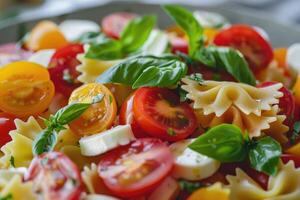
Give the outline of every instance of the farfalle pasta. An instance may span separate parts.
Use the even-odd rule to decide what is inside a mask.
[[[284,95],[278,90],[282,87],[282,83],[275,84],[271,86],[263,88],[258,88],[248,85],[240,83],[230,82],[206,81],[200,84],[196,81],[192,80],[188,78],[183,78],[182,80],[185,85],[182,86],[183,89],[188,92],[187,96],[190,100],[194,101],[194,109],[203,109],[203,113],[206,115],[213,113],[215,113],[218,118],[223,114],[233,105],[235,106],[244,113],[248,115],[248,114],[252,113],[260,116],[262,110],[271,110],[271,105],[279,102],[278,98]]]
[[[86,59],[85,54],[79,54],[77,58],[82,63],[75,68],[81,73],[78,77],[77,79],[81,82],[84,83],[90,83],[95,82],[96,79],[99,75],[112,66],[122,61],[120,60],[113,60],[109,61],[101,60],[87,58]]]
[[[270,176],[267,190],[262,189],[257,183],[253,180],[244,172],[240,169],[236,170],[236,176],[228,176],[227,179],[229,183],[230,195],[230,200],[300,200],[300,168],[295,168],[294,164],[291,160],[289,163],[284,165],[282,164],[276,176]]]
[[[247,115],[234,106],[231,106],[224,114],[219,117],[213,113],[208,115],[204,115],[203,111],[200,109],[196,110],[196,115],[200,126],[204,128],[208,128],[216,126],[225,123],[234,124],[241,128],[242,132],[248,133],[251,138],[261,136],[263,132],[273,137],[282,143],[284,143],[288,140],[285,134],[289,128],[282,123],[286,117],[283,115],[277,115],[279,109],[277,105],[275,105],[268,111],[262,111],[260,117],[255,114],[251,113]]]

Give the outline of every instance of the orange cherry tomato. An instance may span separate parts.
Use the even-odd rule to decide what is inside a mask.
[[[31,31],[29,35],[25,45],[29,50],[36,51],[44,49],[57,49],[62,47],[68,44],[67,40],[54,22],[48,21],[42,21],[37,24]]]
[[[7,65],[0,69],[0,110],[4,111],[7,113],[20,117],[27,117],[27,116],[39,114],[46,110],[51,102],[55,92],[54,86],[50,78],[48,71],[43,67],[37,64],[24,61],[19,62],[15,62]]]
[[[80,87],[73,91],[69,99],[69,103],[80,102],[91,102],[93,98],[94,98],[98,95],[104,95],[102,101],[101,101],[90,106],[80,117],[73,121],[69,124],[70,128],[76,133],[80,135],[89,135],[98,133],[107,129],[111,127],[116,117],[117,111],[117,105],[114,97],[112,93],[104,85],[97,83],[90,83]]]
[[[230,193],[229,189],[225,189],[223,188],[218,184],[214,184],[214,185],[196,190],[187,200],[217,200],[215,199],[222,200],[229,200],[229,193]]]

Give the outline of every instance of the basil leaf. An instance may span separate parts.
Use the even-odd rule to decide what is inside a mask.
[[[12,194],[8,194],[8,195],[1,197],[0,196],[0,200],[13,200],[13,198]]]
[[[180,80],[181,78],[185,76],[187,72],[187,68],[186,64],[180,61],[178,57],[172,56],[161,57],[151,56],[139,56],[130,58],[110,68],[103,73],[97,78],[97,82],[102,83],[118,83],[126,85],[131,85],[133,89],[146,86],[150,86],[167,87],[176,85]]]
[[[200,136],[193,142],[187,147],[199,153],[215,159],[221,162],[236,162],[243,161],[247,154],[247,148],[244,141],[243,135],[241,131],[237,126],[229,124],[222,124],[209,129],[207,132]]]
[[[122,45],[122,50],[126,53],[128,54],[137,51],[145,42],[148,38],[154,26],[156,21],[156,17],[154,16],[143,16],[145,17],[133,19],[126,27],[122,33],[121,36],[120,41]]]
[[[201,49],[195,54],[195,59],[196,59],[204,64],[208,66],[213,67],[223,68],[237,80],[243,83],[253,85],[257,84],[254,76],[248,65],[248,64],[244,57],[239,51],[232,48],[225,47],[221,47],[209,46],[209,47]]]
[[[265,137],[255,142],[254,143],[250,148],[249,153],[249,157],[250,163],[253,168],[257,170],[265,173],[269,175],[276,175],[278,168],[279,160],[282,153],[281,147],[279,143],[277,141],[270,137]]]
[[[206,186],[200,182],[192,182],[184,180],[179,180],[179,184],[181,191],[188,192],[186,193],[190,194],[202,187]]]
[[[107,40],[107,38],[103,33],[99,32],[85,32],[87,33],[83,33],[77,40],[79,42],[85,44],[94,44],[101,43],[104,41],[102,40]]]
[[[204,80],[202,74],[198,73],[192,73],[194,74],[190,74],[188,77],[188,78],[197,82],[201,85],[203,84]]]
[[[93,59],[110,60],[118,59],[123,58],[130,54],[139,50],[148,38],[154,26],[156,19],[154,16],[145,16],[140,18],[136,18],[130,21],[128,25],[125,28],[121,35],[121,38],[118,40],[111,39],[104,36],[99,36],[91,43],[89,48],[85,56],[85,57]]]
[[[47,128],[41,132],[35,139],[33,143],[32,150],[34,155],[39,155],[45,152],[49,152],[53,150],[56,144],[57,140],[57,136],[51,128]]]
[[[116,40],[108,39],[106,39],[101,42],[102,43],[91,44],[86,54],[85,55],[86,58],[95,59],[107,60],[111,60],[118,59],[123,57],[122,47],[120,42]]]
[[[191,12],[190,12],[186,9],[180,6],[172,5],[165,5],[163,8],[172,19],[184,30],[187,35],[189,39],[189,55],[193,57],[193,56],[197,49],[200,49],[203,45],[203,29],[199,23],[195,18]]]

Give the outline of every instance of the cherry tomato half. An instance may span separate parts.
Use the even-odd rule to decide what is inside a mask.
[[[144,131],[148,134],[155,137],[169,141],[177,141],[185,138],[192,134],[196,130],[197,126],[197,122],[195,114],[192,108],[185,102],[181,102],[178,96],[170,90],[162,88],[154,87],[147,87],[138,89],[135,93],[133,104],[133,108],[134,116],[137,122]]]
[[[219,46],[229,46],[239,50],[245,57],[251,69],[256,73],[267,67],[273,58],[273,52],[272,48],[268,42],[258,33],[257,33],[255,29],[250,26],[244,25],[233,25],[227,29],[221,31],[215,36],[214,43]]]
[[[126,12],[116,12],[118,13],[114,13],[107,16],[102,20],[102,26],[103,32],[108,36],[117,39],[119,39],[122,32],[127,25],[130,21],[138,16],[137,14]]]
[[[85,103],[93,101],[93,98],[97,98],[98,95],[103,95],[103,99],[99,102],[92,105],[78,118],[73,121],[69,124],[70,128],[76,133],[80,135],[89,135],[98,133],[107,129],[111,127],[116,117],[117,107],[115,99],[111,92],[103,85],[98,83],[90,83],[82,86],[73,91],[69,99],[69,104],[75,102],[80,102]]]
[[[130,124],[133,132],[136,138],[140,138],[149,137],[146,133],[139,125],[136,121],[134,117],[133,110],[133,105],[134,93],[128,97],[122,105],[120,111],[119,120],[119,124],[122,125]]]
[[[0,69],[0,110],[13,115],[20,117],[25,117],[31,115],[35,115],[41,113],[48,108],[54,95],[54,85],[50,79],[48,71],[43,67],[37,64],[29,62],[23,61],[8,64]]]
[[[1,147],[7,143],[7,142],[11,141],[11,138],[9,134],[10,131],[15,129],[16,127],[14,121],[15,117],[6,113],[0,113],[0,147]]]
[[[79,200],[81,192],[83,192],[83,186],[81,178],[79,169],[77,167],[68,157],[61,153],[57,152],[51,152],[49,153],[45,153],[40,156],[34,158],[31,163],[28,171],[25,175],[24,180],[27,181],[33,181],[34,189],[37,192],[42,195],[42,199],[61,200]]]
[[[108,188],[115,193],[115,195],[122,197],[135,197],[149,192],[161,183],[161,182],[171,171],[173,163],[172,155],[167,145],[158,139],[150,138],[145,138],[141,139],[138,139],[127,145],[119,147],[105,154],[100,161],[98,167],[98,173]]]
[[[284,120],[284,124],[290,127],[292,126],[295,120],[294,118],[296,106],[295,100],[292,93],[285,87],[284,86],[278,90],[283,93],[283,96],[279,98],[279,106],[281,110],[280,110],[279,114],[282,114],[286,116],[287,117],[285,121]],[[275,82],[265,82],[260,84],[256,87],[266,87],[277,83]]]
[[[59,49],[58,49],[52,57],[49,66],[49,71],[51,79],[54,83],[57,92],[59,92],[63,94],[67,97],[69,97],[73,90],[81,85],[81,84],[77,79],[77,78],[80,74],[76,69],[77,65],[81,63],[77,60],[76,56],[79,54],[84,52],[83,45],[81,44],[71,44]]]
[[[288,154],[283,154],[281,157],[282,162],[285,164],[289,162],[290,160],[294,161],[295,167],[298,168],[300,167],[300,157],[296,155]]]

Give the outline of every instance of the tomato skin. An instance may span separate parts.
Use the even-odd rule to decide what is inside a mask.
[[[174,93],[170,90],[162,88],[152,87],[145,87],[143,88],[139,88],[135,93],[134,101],[133,106],[133,111],[135,118],[137,122],[146,133],[154,137],[169,141],[176,141],[181,140],[188,137],[196,130],[197,126],[197,122],[195,114],[193,110],[188,103],[184,102],[180,102],[179,97]]]
[[[117,13],[113,13],[103,18],[101,25],[103,31],[106,35],[115,39],[119,39],[122,32],[129,22],[133,19],[139,16],[135,14],[127,12],[115,12]]]
[[[65,155],[59,152],[48,152],[50,153],[45,153],[33,159],[27,172],[24,177],[25,181],[34,181],[34,187],[39,190],[44,199],[61,200],[61,199],[70,200],[80,200],[80,194],[84,191],[81,177],[80,172],[76,165]],[[72,187],[69,186],[72,185]]]
[[[247,60],[250,67],[255,74],[260,71],[266,68],[273,59],[273,52],[272,48],[268,42],[253,28],[251,26],[239,24],[240,25],[233,25],[227,29],[220,31],[216,36],[214,40],[214,44],[221,46],[229,46],[237,49],[241,51]]]
[[[119,120],[119,124],[122,125],[130,124],[135,137],[138,138],[150,137],[139,125],[135,119],[134,116],[133,109],[133,105],[134,93],[128,97],[122,105],[120,111]]]
[[[48,71],[49,71],[51,79],[54,83],[57,92],[64,94],[67,97],[69,97],[73,90],[81,85],[81,84],[77,79],[77,78],[80,74],[76,69],[77,65],[81,64],[80,63],[77,59],[77,55],[84,52],[83,45],[81,44],[70,44],[68,45],[63,47],[57,50],[56,51],[54,55],[52,57],[50,62]],[[64,80],[64,73],[69,73],[71,83],[66,80]]]
[[[1,147],[7,143],[11,141],[11,136],[9,134],[10,131],[16,129],[15,122],[14,124],[15,117],[9,114],[5,113],[0,113],[0,135],[1,133],[0,140],[0,147]]]
[[[159,139],[151,138],[141,138],[125,146],[121,146],[105,154],[99,162],[98,169],[99,176],[103,179],[106,186],[118,196],[125,198],[141,196],[150,192],[162,182],[170,173],[173,165],[173,158],[168,146]],[[116,167],[120,170],[115,171]]]
[[[293,116],[297,113],[295,112],[296,108],[296,105],[295,100],[293,95],[287,88],[283,86],[283,87],[278,90],[283,93],[283,96],[279,98],[279,106],[281,110],[279,113],[284,115],[287,117],[285,121],[284,120],[284,124],[290,127],[292,127],[295,121],[295,118],[297,117]],[[259,87],[266,87],[277,83],[278,82],[274,82],[268,81],[270,82],[264,82],[256,86]]]
[[[295,167],[298,168],[300,167],[300,157],[296,155],[288,154],[282,154],[281,157],[282,162],[285,164],[289,162],[290,160],[294,161]]]

